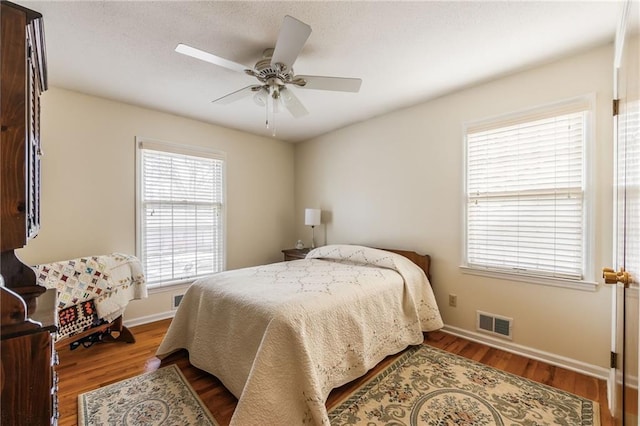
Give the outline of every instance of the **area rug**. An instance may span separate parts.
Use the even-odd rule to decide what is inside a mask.
[[[347,397],[328,413],[332,426],[345,425],[420,425],[437,426],[461,425],[468,426],[535,425],[600,426],[599,406],[596,402],[492,368],[482,364],[432,347],[421,345],[409,349],[390,365]]]
[[[164,368],[105,386],[78,396],[78,425],[134,425],[139,426],[172,425],[185,425],[218,426],[215,421],[196,393],[185,378],[177,366],[173,364]]]

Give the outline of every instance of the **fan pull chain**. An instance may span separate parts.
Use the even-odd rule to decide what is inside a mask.
[[[270,93],[266,100],[266,106],[267,104],[266,111],[267,115],[266,120],[266,125],[267,129],[271,129],[271,134],[274,138],[276,135],[276,120],[275,122],[276,105],[277,99]]]
[[[276,135],[276,129],[275,114],[273,114],[272,118],[272,122],[270,123],[272,131],[271,133],[272,137],[275,137]]]
[[[265,103],[266,108],[265,109],[265,124],[267,129],[271,128],[270,127],[269,124],[269,101],[268,96]]]

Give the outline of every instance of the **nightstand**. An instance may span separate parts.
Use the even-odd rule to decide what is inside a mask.
[[[287,261],[300,259],[304,259],[307,254],[311,249],[307,248],[301,249],[297,249],[293,248],[295,249],[286,249],[281,251],[284,255],[284,260]]]

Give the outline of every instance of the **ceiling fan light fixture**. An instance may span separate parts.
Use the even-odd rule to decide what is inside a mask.
[[[261,107],[265,107],[267,104],[267,92],[265,88],[260,88],[255,94],[253,97],[254,101],[257,105]]]
[[[270,96],[275,100],[277,100],[280,96],[280,92],[279,87],[281,87],[277,85],[274,85],[270,86]]]
[[[280,90],[278,85],[271,85],[273,86],[269,86],[270,94],[272,105],[272,110],[274,114],[279,112],[280,108]]]
[[[283,103],[285,106],[289,105],[292,100],[291,92],[288,90],[281,90],[280,93],[280,98],[281,98]]]

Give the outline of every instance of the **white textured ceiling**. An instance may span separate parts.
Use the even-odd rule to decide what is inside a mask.
[[[363,78],[361,89],[358,94],[295,89],[297,96],[310,112],[308,116],[295,119],[285,110],[276,115],[277,138],[294,142],[308,139],[335,129],[407,106],[413,105],[449,92],[575,52],[613,41],[621,6],[617,1],[499,1],[348,2],[194,1],[13,1],[42,13],[44,17],[50,85],[168,112],[261,135],[271,135],[264,127],[265,112],[249,97],[228,105],[216,105],[209,101],[256,82],[252,77],[175,53],[177,43],[185,43],[250,67],[260,58],[263,50],[274,45],[283,17],[288,14],[310,25],[313,31],[294,66],[296,74],[305,74]]]

